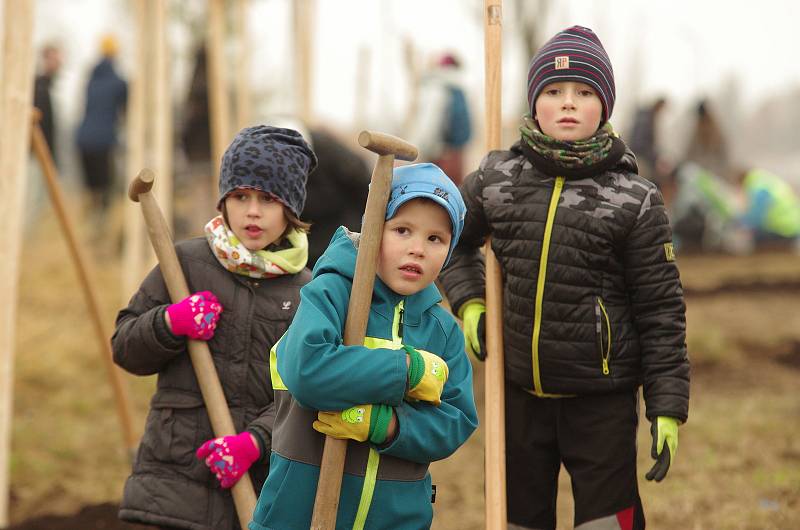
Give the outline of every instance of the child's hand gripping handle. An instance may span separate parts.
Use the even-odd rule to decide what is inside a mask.
[[[352,289],[350,297],[343,339],[345,345],[362,345],[364,340],[376,270],[377,260],[384,224],[386,209],[390,193],[395,158],[407,161],[414,161],[418,155],[416,147],[396,137],[376,132],[362,131],[357,138],[361,146],[379,155],[372,176],[364,214]],[[347,441],[326,436],[311,525],[311,529],[334,530],[347,447]]]
[[[172,301],[177,303],[189,296],[190,292],[178,260],[165,219],[151,191],[155,177],[152,171],[144,168],[129,186],[129,197],[135,202],[140,202],[152,245],[158,258],[160,268]],[[214,432],[217,437],[237,435],[208,346],[204,341],[188,340],[189,353]],[[256,504],[256,497],[251,480],[238,480],[232,491],[233,498],[242,530],[246,530]]]

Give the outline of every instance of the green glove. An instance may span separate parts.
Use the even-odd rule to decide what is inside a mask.
[[[433,353],[417,350],[409,345],[403,345],[410,358],[408,373],[408,390],[405,397],[414,400],[425,401],[437,406],[441,404],[441,395],[445,383],[449,375],[449,369],[445,361]]]
[[[381,444],[385,441],[392,416],[392,408],[387,405],[363,405],[352,407],[342,411],[330,412],[318,411],[318,420],[313,423],[313,428],[319,432],[340,439],[350,439],[361,442],[368,440],[375,444]]]
[[[655,480],[657,483],[664,479],[676,454],[678,445],[678,420],[674,418],[662,416],[658,416],[655,421],[651,423],[651,433],[653,441],[651,452],[651,457],[657,461],[645,476],[646,480]]]
[[[470,353],[479,361],[484,361],[486,357],[485,336],[485,321],[486,305],[481,301],[474,301],[466,303],[462,311],[463,327],[466,349]]]

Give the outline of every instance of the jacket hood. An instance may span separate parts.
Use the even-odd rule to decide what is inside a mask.
[[[334,234],[326,250],[316,263],[312,275],[312,279],[324,274],[333,273],[346,277],[352,282],[354,277],[358,244],[360,240],[360,233],[349,231],[346,227],[340,226]],[[394,308],[401,300],[405,300],[404,307],[405,321],[412,325],[418,324],[422,313],[442,300],[441,295],[433,283],[416,293],[405,297],[391,290],[380,278],[376,276],[372,296],[373,309],[383,313],[381,306]],[[390,314],[384,315],[391,318]]]

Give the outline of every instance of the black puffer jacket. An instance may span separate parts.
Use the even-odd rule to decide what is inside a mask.
[[[221,489],[217,480],[194,454],[201,444],[214,436],[186,347],[186,339],[173,337],[166,328],[163,317],[169,298],[159,269],[155,268],[147,277],[126,308],[119,312],[116,331],[112,339],[115,363],[137,375],[158,374],[157,389],[152,399],[144,433],[131,475],[126,482],[120,513],[122,519],[154,525],[197,530],[232,530],[239,527],[230,491]],[[196,238],[176,245],[178,255],[191,292],[210,290],[217,296],[224,309],[213,337],[208,343],[237,432],[247,430],[255,434],[262,446],[262,458],[250,467],[250,475],[257,495],[267,475],[274,415],[273,393],[269,373],[269,351],[286,330],[299,304],[299,289],[310,280],[310,271],[266,280],[257,280],[230,273],[217,262],[204,238]]]
[[[440,278],[455,311],[469,300],[484,297],[484,263],[479,248],[489,233],[503,274],[505,363],[507,380],[538,395],[580,395],[632,389],[643,383],[648,418],[664,415],[685,421],[688,415],[689,367],[685,343],[685,305],[671,241],[671,230],[660,192],[653,184],[636,174],[635,158],[617,138],[611,156],[588,174],[585,170],[568,175],[518,143],[509,151],[491,151],[477,171],[467,177],[461,189],[468,210],[464,230],[451,262]]]

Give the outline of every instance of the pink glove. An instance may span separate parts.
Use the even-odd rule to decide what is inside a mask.
[[[167,307],[166,312],[169,318],[168,322],[174,335],[185,336],[191,339],[198,340],[210,340],[213,336],[215,327],[223,308],[213,293],[209,291],[203,291],[192,294],[180,302]]]
[[[260,450],[251,433],[243,432],[238,435],[212,439],[207,441],[195,451],[198,459],[205,459],[205,463],[220,482],[222,488],[231,488],[260,456]]]

